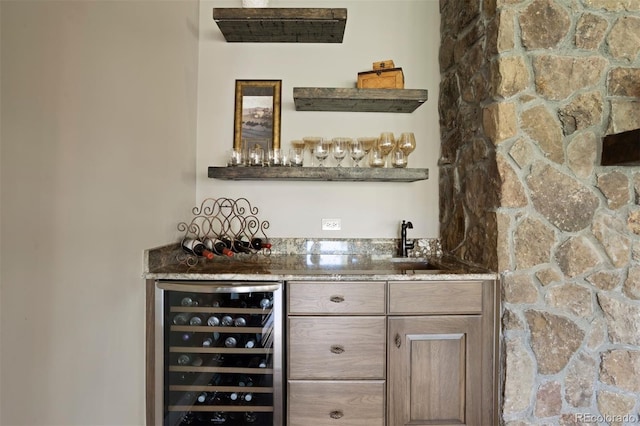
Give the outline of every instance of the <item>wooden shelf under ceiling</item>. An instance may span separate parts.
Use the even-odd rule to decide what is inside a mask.
[[[227,42],[289,43],[342,43],[346,26],[347,8],[213,8],[213,18],[224,36]]]

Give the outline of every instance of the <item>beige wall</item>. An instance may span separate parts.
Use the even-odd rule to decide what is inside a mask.
[[[1,1],[1,218],[1,373],[0,425],[139,425],[144,423],[144,319],[143,250],[176,239],[175,226],[195,201],[195,153],[198,1]]]
[[[348,15],[344,41],[340,44],[300,44],[226,43],[212,18],[212,7],[238,6],[239,0],[202,1],[200,17],[200,68],[198,88],[198,121],[197,198],[214,197],[246,197],[260,209],[260,219],[270,221],[269,235],[276,237],[360,237],[399,238],[399,224],[402,219],[410,219],[414,226],[409,236],[438,237],[438,174],[437,163],[440,147],[437,101],[440,77],[438,63],[440,13],[438,0],[353,0],[349,1],[317,0],[270,0],[270,6],[347,7]],[[208,165],[226,165],[226,153],[233,145],[234,84],[236,79],[282,79],[282,146],[289,147],[290,141],[307,135],[336,136],[356,136],[377,135],[382,131],[414,131],[418,146],[410,158],[409,166],[430,168],[430,180],[412,183],[243,181],[233,182],[209,179],[206,174]],[[358,72],[370,70],[373,61],[393,59],[396,66],[403,67],[406,88],[428,89],[430,99],[412,114],[317,112],[294,111],[293,87],[354,87]],[[342,218],[342,231],[321,231],[321,218]]]
[[[342,217],[343,232],[324,236],[396,237],[401,218],[414,221],[413,236],[438,236],[437,169],[439,142],[437,105],[439,25],[437,0],[386,1],[304,1],[304,7],[348,7],[349,17],[343,45],[254,45],[225,43],[210,15],[214,2],[190,0],[170,1],[68,1],[1,1],[0,5],[1,57],[1,147],[0,370],[0,425],[138,425],[144,422],[144,288],[142,278],[142,250],[177,239],[176,224],[185,218],[193,204],[207,196],[247,197],[260,208],[274,236],[319,236],[321,217]],[[205,178],[208,165],[224,165],[224,154],[232,144],[234,79],[283,79],[282,139],[284,143],[308,134],[357,136],[387,131],[414,131],[419,141],[410,166],[431,168],[430,180],[410,184],[278,182],[229,183]],[[404,68],[407,88],[429,89],[429,101],[412,114],[294,112],[292,93],[293,86],[348,87],[374,60],[391,59]],[[301,6],[301,1],[272,1],[272,6]],[[215,2],[215,6],[236,6],[240,0]]]

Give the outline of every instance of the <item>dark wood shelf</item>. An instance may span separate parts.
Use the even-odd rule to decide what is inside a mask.
[[[395,182],[412,182],[428,179],[428,169],[414,168],[375,168],[361,167],[357,168],[351,167],[216,167],[210,166],[208,170],[208,177],[225,180],[279,180],[302,181],[362,181]]]
[[[615,134],[605,136],[603,140],[601,156],[601,165],[606,166],[640,166],[640,129],[636,129]]]
[[[330,111],[353,112],[377,112],[410,113],[426,102],[428,95],[427,90],[417,89],[368,89],[346,88],[326,88],[294,87],[293,92],[295,107],[297,111]]]
[[[270,8],[213,8],[213,17],[227,42],[292,43],[342,43],[346,26],[347,8]]]

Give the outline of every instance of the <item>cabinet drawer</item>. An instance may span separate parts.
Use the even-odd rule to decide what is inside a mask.
[[[385,314],[385,282],[289,282],[288,289],[289,313],[294,314]]]
[[[385,317],[366,317],[293,317],[288,319],[288,370],[290,379],[381,379],[385,377],[385,358],[386,326]]]
[[[385,406],[384,381],[289,381],[288,386],[288,426],[323,426],[327,425],[352,426],[384,426]]]
[[[389,282],[389,314],[468,314],[481,313],[483,304],[483,281],[451,281],[435,282],[403,281],[403,282]]]

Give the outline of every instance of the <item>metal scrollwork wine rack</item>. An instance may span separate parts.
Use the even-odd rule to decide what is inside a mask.
[[[246,198],[231,199],[227,198],[206,198],[200,205],[192,208],[193,218],[188,222],[180,222],[177,227],[178,231],[184,232],[181,243],[188,239],[195,239],[203,242],[208,241],[226,242],[227,248],[233,251],[234,255],[251,256],[258,254],[269,256],[271,252],[266,232],[270,225],[268,221],[262,221],[257,217],[259,209],[251,204]],[[199,262],[199,257],[185,251],[176,256],[179,263],[194,266]],[[265,242],[263,246],[257,248],[251,243],[258,240]]]

